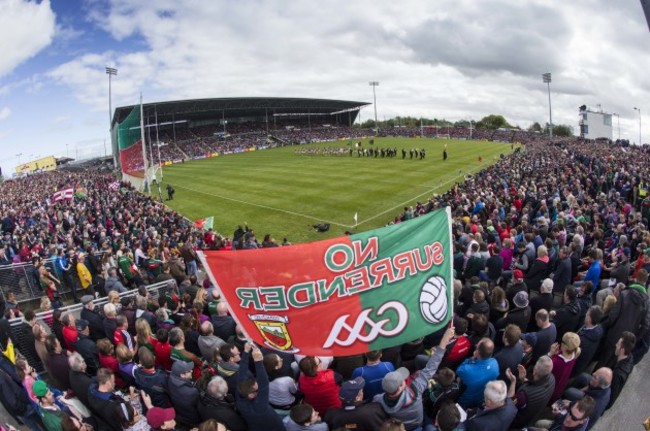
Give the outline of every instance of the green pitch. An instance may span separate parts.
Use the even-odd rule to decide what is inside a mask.
[[[377,138],[373,146],[363,139],[363,148],[397,148],[397,156],[393,158],[378,158],[357,157],[356,149],[346,141],[295,146],[228,155],[188,162],[165,167],[163,185],[170,183],[176,190],[174,200],[166,203],[191,220],[214,216],[214,229],[230,238],[237,225],[247,223],[254,230],[259,241],[268,233],[280,244],[284,236],[294,243],[340,236],[346,232],[364,231],[385,225],[402,212],[404,207],[426,201],[431,195],[445,192],[456,183],[461,182],[466,174],[473,173],[495,162],[501,153],[511,153],[511,144],[486,142],[420,139]],[[353,148],[353,155],[300,155],[296,151],[323,147]],[[410,159],[408,152],[411,148],[426,148],[426,158],[422,160]],[[329,223],[331,227],[327,233],[319,233],[311,226],[317,223]],[[442,154],[446,143],[449,158],[443,162]],[[401,148],[407,149],[406,159],[402,159]],[[354,219],[354,213],[358,213],[358,225]]]

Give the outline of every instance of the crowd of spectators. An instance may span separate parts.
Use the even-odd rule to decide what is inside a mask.
[[[572,139],[557,140],[552,146],[532,138],[522,150],[504,158],[441,195],[405,209],[391,223],[401,223],[440,207],[450,206],[453,214],[455,293],[453,327],[393,348],[345,358],[299,356],[252,346],[236,325],[218,291],[199,275],[196,248],[250,248],[278,246],[270,237],[259,243],[251,229],[238,228],[231,241],[196,229],[179,214],[121,184],[117,189],[110,174],[54,172],[0,184],[4,263],[32,261],[44,296],[42,309],[55,308],[48,323],[7,297],[0,323],[0,401],[12,415],[34,429],[94,429],[309,430],[363,429],[368,430],[505,430],[525,427],[552,430],[588,430],[613,405],[634,368],[650,347],[650,306],[647,292],[650,263],[649,201],[647,191],[650,172],[648,147],[621,147]],[[15,348],[33,361],[11,360],[7,347],[13,335],[7,319],[22,317],[23,332],[33,336],[14,341]],[[60,310],[57,289],[67,284],[83,307],[80,318]],[[71,201],[53,201],[52,191],[70,186],[85,193]],[[167,283],[155,300],[143,286],[151,281]],[[110,298],[102,310],[95,309],[93,290]],[[42,367],[48,372],[45,381],[34,370]],[[138,291],[135,297],[118,297],[128,290]]]

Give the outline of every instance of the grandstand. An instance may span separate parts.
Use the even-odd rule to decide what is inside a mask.
[[[111,130],[113,154],[121,166],[124,177],[137,187],[155,179],[157,167],[185,160],[205,158],[220,154],[246,151],[250,149],[289,143],[299,139],[302,129],[309,130],[351,127],[358,115],[361,108],[369,104],[362,102],[322,99],[294,98],[219,98],[161,102],[119,107],[115,110]],[[146,164],[142,155],[147,154]]]

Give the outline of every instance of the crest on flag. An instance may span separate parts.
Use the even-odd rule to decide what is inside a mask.
[[[290,353],[295,353],[300,350],[292,347],[292,341],[287,328],[287,324],[290,320],[285,316],[267,315],[259,314],[257,315],[248,315],[249,319],[254,322],[255,325],[264,339],[264,343],[269,347]]]

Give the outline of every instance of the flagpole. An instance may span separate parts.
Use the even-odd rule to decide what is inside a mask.
[[[144,125],[143,104],[143,100],[142,93],[140,93],[140,124],[141,134],[142,150],[144,166],[144,180],[146,189],[150,190],[148,182],[148,165],[146,148],[145,137]]]

